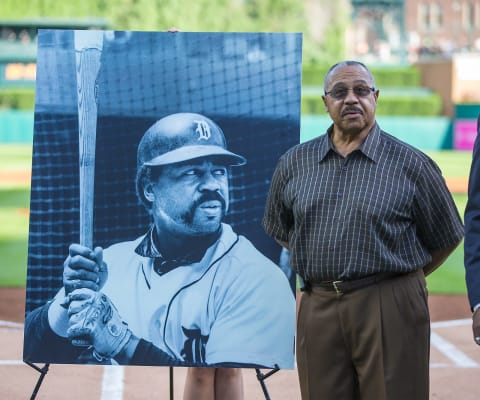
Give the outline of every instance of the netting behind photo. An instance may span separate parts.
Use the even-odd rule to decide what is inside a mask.
[[[299,141],[301,34],[255,33],[122,32],[106,31],[104,35],[99,71],[95,87],[98,109],[96,140],[93,244],[104,247],[143,235],[150,222],[149,217],[135,194],[136,153],[139,140],[152,123],[168,114],[180,112],[200,113],[215,121],[225,134],[229,150],[246,157],[246,166],[232,168],[230,182],[230,205],[226,220],[236,231],[250,239],[261,252],[278,264],[281,248],[263,232],[261,221],[271,176],[280,155]],[[60,30],[40,30],[39,35],[38,67],[34,132],[26,313],[50,299],[62,285],[63,262],[68,253],[68,245],[79,241],[79,123],[74,38],[74,31]]]

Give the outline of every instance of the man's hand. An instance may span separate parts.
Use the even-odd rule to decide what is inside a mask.
[[[114,305],[108,297],[102,293],[83,288],[74,291],[69,295],[70,303],[68,311],[69,317],[69,327],[67,334],[69,340],[89,343],[94,347],[95,355],[104,358],[113,358],[125,348],[132,334],[127,324],[123,321]]]
[[[93,251],[87,247],[76,244],[72,244],[69,248],[69,254],[64,263],[63,282],[66,296],[76,289],[87,288],[96,291],[101,290],[107,279],[108,274],[106,265],[103,261],[103,249],[99,246]]]
[[[477,308],[472,317],[472,325],[473,335],[474,339],[478,346],[479,344],[480,346],[480,308]]]

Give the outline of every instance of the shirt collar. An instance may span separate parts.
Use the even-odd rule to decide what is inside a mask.
[[[364,154],[373,161],[376,162],[378,161],[378,153],[380,141],[380,133],[381,131],[379,126],[376,121],[375,123],[362,144],[357,150]],[[334,147],[330,136],[333,130],[333,123],[327,130],[326,134],[324,136],[324,140],[322,140],[320,144],[320,148],[319,152],[320,160],[324,159],[330,151],[335,152],[335,148]]]
[[[374,162],[378,162],[379,154],[379,148],[381,136],[381,131],[379,126],[376,121],[374,125],[364,141],[360,147],[359,150]]]
[[[157,274],[162,275],[180,266],[189,265],[200,262],[204,255],[206,250],[205,248],[197,248],[179,258],[173,259],[166,259],[159,251],[155,244],[155,236],[156,234],[154,225],[152,225],[139,244],[135,249],[135,253],[143,257],[150,258],[153,263],[153,269]],[[221,236],[222,228],[216,233],[205,237],[204,245],[208,248]]]
[[[136,253],[143,257],[154,258],[158,257],[162,257],[162,256],[156,247],[154,243],[153,237],[154,231],[154,226],[152,225],[139,244],[135,249],[135,253]]]

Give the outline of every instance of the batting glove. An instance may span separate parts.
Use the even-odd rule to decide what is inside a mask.
[[[98,359],[114,358],[127,344],[132,334],[126,322],[123,321],[114,305],[111,301],[105,294],[84,288],[72,291],[69,295],[70,303],[68,311],[69,319],[69,327],[66,334],[73,344],[87,342],[94,347],[94,354]]]

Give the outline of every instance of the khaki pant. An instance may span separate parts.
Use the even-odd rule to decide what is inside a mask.
[[[302,400],[428,400],[429,386],[429,370],[430,328],[426,286],[423,270],[391,279],[345,294],[338,294],[314,288],[302,296],[298,314],[297,343],[297,360]]]

